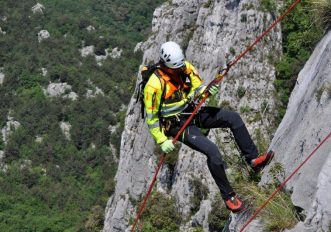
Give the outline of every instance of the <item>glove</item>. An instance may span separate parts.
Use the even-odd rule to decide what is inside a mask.
[[[212,97],[213,96],[216,95],[219,91],[218,87],[216,85],[212,85],[208,91]]]
[[[173,145],[172,140],[169,140],[169,139],[165,141],[161,144],[161,149],[164,153],[168,153],[174,150],[175,148],[174,143]]]

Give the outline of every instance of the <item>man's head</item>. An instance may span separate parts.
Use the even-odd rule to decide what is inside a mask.
[[[170,69],[180,69],[185,66],[185,58],[182,50],[178,44],[174,42],[170,41],[161,45],[160,52],[160,57],[161,63],[165,66]]]

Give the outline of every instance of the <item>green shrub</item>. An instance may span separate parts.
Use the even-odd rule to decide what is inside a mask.
[[[328,83],[326,86],[326,90],[328,94],[329,98],[331,95],[331,83]]]
[[[209,8],[213,2],[212,0],[208,0],[208,2],[204,3],[203,7],[205,8]]]
[[[244,97],[245,93],[246,93],[246,89],[242,86],[239,86],[237,90],[237,96],[240,98]]]
[[[240,112],[243,113],[247,113],[251,112],[251,108],[247,105],[240,107]]]
[[[290,197],[287,193],[280,191],[270,203],[261,212],[259,216],[263,223],[265,231],[281,231],[285,229],[290,229],[298,223],[298,216],[295,209]],[[246,200],[250,202],[255,210],[264,203],[265,203],[274,190],[276,186],[258,187],[256,183],[245,182],[243,183],[236,183],[236,188],[241,195],[245,196]]]
[[[200,209],[200,207],[201,201],[207,198],[209,192],[208,187],[204,184],[203,184],[199,178],[195,177],[194,178],[189,180],[189,184],[192,186],[193,190],[193,196],[192,196],[190,201],[192,205],[191,209],[191,213],[194,214]]]
[[[0,134],[0,150],[4,151],[2,150],[4,150],[4,145],[3,136],[1,132]]]
[[[263,113],[264,115],[264,113],[269,111],[269,109],[268,102],[265,100],[264,100],[261,105],[261,113]]]
[[[209,228],[210,232],[217,232],[222,231],[229,217],[230,211],[229,211],[224,207],[224,203],[222,199],[219,196],[212,205],[212,209],[208,217]]]
[[[226,110],[233,110],[231,111],[235,110],[235,108],[231,106],[229,101],[222,101],[220,105],[220,107]]]
[[[280,102],[278,106],[278,113],[276,123],[280,123],[287,106],[290,94],[296,83],[298,73],[303,67],[317,43],[321,38],[323,34],[323,29],[315,23],[315,17],[310,10],[312,6],[309,2],[304,1],[297,6],[295,10],[284,19],[282,23],[283,45],[283,55],[276,64],[276,79],[274,83],[277,93],[277,98]],[[282,12],[289,7],[289,5],[293,3],[291,0],[286,0],[284,6],[281,11]]]
[[[318,89],[315,95],[317,102],[320,102],[321,97],[325,89],[324,90],[324,86],[322,86],[322,87]]]
[[[241,18],[240,21],[243,22],[247,22],[247,14],[241,14]]]
[[[254,9],[254,4],[252,3],[244,3],[243,6],[244,11],[245,10],[249,10]]]
[[[316,17],[319,21],[322,26],[326,29],[331,29],[331,0],[310,0],[311,6],[312,4],[312,9],[315,14]]]
[[[256,138],[256,144],[258,149],[262,154],[262,152],[266,152],[269,146],[269,140],[268,142],[266,138],[264,138],[262,131],[261,133],[261,129],[256,129],[254,132],[255,140]]]
[[[276,7],[276,3],[275,0],[261,0],[261,6],[260,6],[262,11],[269,12],[275,12]]]
[[[151,231],[172,232],[179,231],[179,227],[181,220],[180,216],[175,207],[175,201],[168,196],[158,192],[152,193],[152,195],[141,218],[143,222],[143,226],[142,231],[148,231],[153,232]]]
[[[97,205],[93,207],[92,208],[89,215],[87,220],[85,223],[85,228],[90,232],[99,232],[103,229],[104,213],[104,208],[98,205]]]
[[[232,55],[235,55],[236,53],[235,49],[232,47],[231,46],[229,50]]]

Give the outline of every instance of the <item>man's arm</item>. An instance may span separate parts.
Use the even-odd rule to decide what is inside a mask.
[[[147,119],[146,121],[149,128],[149,130],[156,143],[160,144],[167,140],[168,139],[163,130],[160,126],[159,115],[158,115],[160,103],[161,103],[162,91],[161,81],[159,79],[155,74],[152,74],[144,89],[144,98],[145,110],[147,115]]]
[[[189,92],[187,97],[191,99],[194,99],[202,94],[206,87],[206,86],[202,84],[202,81],[195,67],[190,63],[186,61],[185,63],[186,67],[186,71],[189,76],[191,83],[191,87],[190,92]]]

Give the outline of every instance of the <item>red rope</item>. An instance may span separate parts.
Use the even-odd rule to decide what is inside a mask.
[[[214,80],[208,85],[207,89],[212,85],[220,83],[227,74],[231,67],[233,66],[244,56],[264,37],[280,22],[302,1],[300,0],[296,0],[296,2],[292,4],[288,10],[282,15],[273,22],[270,27],[259,36],[257,38],[251,45],[247,47],[245,51],[240,54],[235,60],[229,63],[223,73],[219,73],[218,77]],[[156,180],[158,173],[164,162],[165,158],[165,154],[164,153],[158,165],[155,173],[147,192],[141,205],[140,205],[138,213],[131,230],[131,232],[135,232],[135,228],[144,209],[147,201],[150,195]],[[199,103],[194,110],[190,116],[186,121],[173,140],[173,145],[177,142],[179,137],[191,121],[200,108],[209,96],[209,92],[207,90],[203,99]]]
[[[158,165],[155,173],[151,183],[145,196],[143,201],[140,206],[139,209],[137,216],[132,227],[131,232],[134,232],[137,224],[141,215],[142,214],[145,207],[148,199],[150,195],[156,181],[157,176],[159,172],[159,171],[163,164],[165,159],[165,154],[163,154],[160,161]]]
[[[255,211],[253,215],[244,225],[241,229],[240,232],[243,232],[244,230],[256,217],[267,205],[275,196],[279,191],[283,189],[283,188],[286,184],[302,167],[316,152],[322,145],[325,142],[331,137],[331,131],[323,140],[300,165],[295,169],[287,179],[278,186],[278,187],[271,195],[262,206]]]

